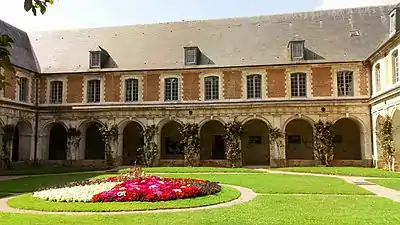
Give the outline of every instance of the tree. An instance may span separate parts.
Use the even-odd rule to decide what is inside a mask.
[[[314,124],[314,149],[316,157],[319,159],[322,165],[329,166],[334,154],[333,151],[334,147],[333,142],[335,136],[334,125],[334,124],[329,121],[323,122],[321,120]]]
[[[382,152],[382,157],[383,155],[386,165],[387,169],[390,171],[394,171],[395,169],[395,154],[396,150],[394,141],[393,136],[393,128],[392,119],[388,116],[387,116],[381,121],[380,122],[380,127],[376,132],[377,136],[377,140],[379,148]]]
[[[14,42],[12,38],[5,34],[4,34],[0,36],[0,90],[4,88],[7,84],[5,80],[5,71],[10,71],[14,73],[15,72],[14,68],[11,63],[10,56],[11,55],[9,49],[12,48],[12,43]],[[24,8],[27,12],[32,11],[33,15],[37,17],[37,10],[39,10],[42,15],[47,11],[47,7],[55,2],[53,1],[55,0],[24,0]]]

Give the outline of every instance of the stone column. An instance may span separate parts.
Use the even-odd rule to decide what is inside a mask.
[[[49,159],[49,144],[50,138],[48,134],[43,134],[39,136],[38,139],[37,155],[36,156],[38,161],[44,161]]]
[[[281,141],[281,145],[277,144],[277,142],[273,143],[270,143],[270,166],[273,167],[284,167],[286,163],[285,144],[285,138],[283,137]],[[274,127],[279,128],[284,134],[284,131],[281,122],[281,117],[279,116],[274,116],[271,125]]]
[[[114,152],[115,163],[118,167],[119,166],[123,164],[123,133],[119,133],[118,138],[118,142],[116,144],[115,150],[113,150]]]

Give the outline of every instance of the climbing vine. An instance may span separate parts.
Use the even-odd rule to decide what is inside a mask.
[[[240,167],[242,158],[241,155],[240,137],[243,132],[243,128],[242,124],[236,121],[235,121],[225,124],[223,137],[225,141],[226,151],[226,156],[229,163],[231,167]]]
[[[280,154],[280,150],[284,145],[284,134],[280,128],[270,126],[269,129],[269,140],[272,146],[274,146],[278,151]]]
[[[70,126],[67,131],[67,152],[68,152],[70,156],[70,161],[72,165],[72,161],[77,159],[78,158],[77,154],[78,154],[79,147],[81,139],[81,134],[80,130],[74,127]]]
[[[334,125],[332,122],[328,121],[324,122],[320,120],[314,124],[314,147],[315,155],[320,161],[322,165],[329,166],[331,161],[333,160],[333,155],[334,155],[333,151],[334,147],[333,142],[335,135],[334,129]]]
[[[15,126],[10,124],[9,124],[2,126],[3,134],[3,142],[2,151],[0,155],[1,157],[2,164],[2,168],[6,169],[10,169],[11,167],[10,159],[11,157],[12,147],[12,143],[15,130]]]
[[[393,128],[392,119],[388,116],[387,116],[383,118],[384,119],[380,122],[380,126],[376,132],[377,136],[377,141],[380,149],[381,149],[386,165],[387,169],[390,171],[395,171],[395,154],[396,150],[393,137]]]
[[[186,123],[180,128],[180,132],[183,138],[184,139],[180,142],[183,144],[184,148],[184,152],[185,164],[186,162],[189,166],[193,166],[196,164],[198,157],[200,153],[200,145],[199,128],[198,124],[192,123]]]
[[[113,150],[112,146],[116,145],[118,141],[118,127],[116,124],[109,126],[107,122],[103,125],[98,125],[99,130],[101,134],[101,138],[104,144],[105,149],[105,153],[107,164],[110,166],[114,166],[114,162],[115,160],[113,156]]]
[[[156,157],[158,153],[158,149],[157,145],[154,140],[154,138],[158,130],[157,126],[155,125],[149,125],[151,126],[146,126],[142,133],[144,140],[142,147],[138,148],[137,151],[138,158],[141,163],[146,167],[153,165],[155,158]]]

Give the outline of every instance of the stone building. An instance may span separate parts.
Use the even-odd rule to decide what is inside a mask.
[[[117,124],[119,128],[119,140],[114,153],[119,164],[130,164],[135,158],[135,150],[144,142],[141,132],[147,125],[157,125],[158,131],[155,139],[160,150],[157,165],[173,165],[182,164],[179,127],[188,122],[199,123],[201,140],[201,165],[221,165],[225,164],[224,143],[221,137],[225,123],[235,120],[243,123],[245,132],[241,140],[243,164],[276,166],[315,165],[317,161],[310,146],[313,138],[313,123],[319,120],[334,121],[336,130],[334,163],[338,165],[372,166],[377,154],[372,141],[374,126],[380,106],[388,98],[395,99],[396,88],[383,78],[391,76],[388,70],[382,70],[381,91],[376,90],[375,76],[378,62],[381,68],[390,68],[391,51],[397,48],[398,37],[397,28],[393,31],[391,15],[394,6],[371,7],[308,12],[243,18],[179,22],[116,27],[44,32],[28,34],[0,20],[0,34],[8,34],[16,40],[11,51],[16,73],[5,72],[9,84],[1,94],[0,123],[16,125],[11,157],[15,163],[35,160],[51,164],[60,164],[71,158],[66,149],[66,132],[69,127],[77,127],[82,134],[78,155],[73,158],[83,165],[104,163],[104,150],[96,124]],[[285,132],[285,143],[281,149],[270,146],[269,130],[272,126]],[[390,107],[396,107],[394,100]]]

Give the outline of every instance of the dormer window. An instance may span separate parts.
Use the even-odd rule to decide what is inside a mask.
[[[390,32],[391,34],[395,32],[396,30],[396,11],[393,11],[391,15],[390,13]]]
[[[198,47],[186,47],[184,48],[185,54],[185,65],[198,65],[199,59],[199,51]]]
[[[90,52],[90,68],[101,68],[101,52],[99,51],[92,51],[94,52]]]
[[[300,40],[302,41],[290,41],[289,46],[290,48],[291,60],[304,60],[304,40]]]

